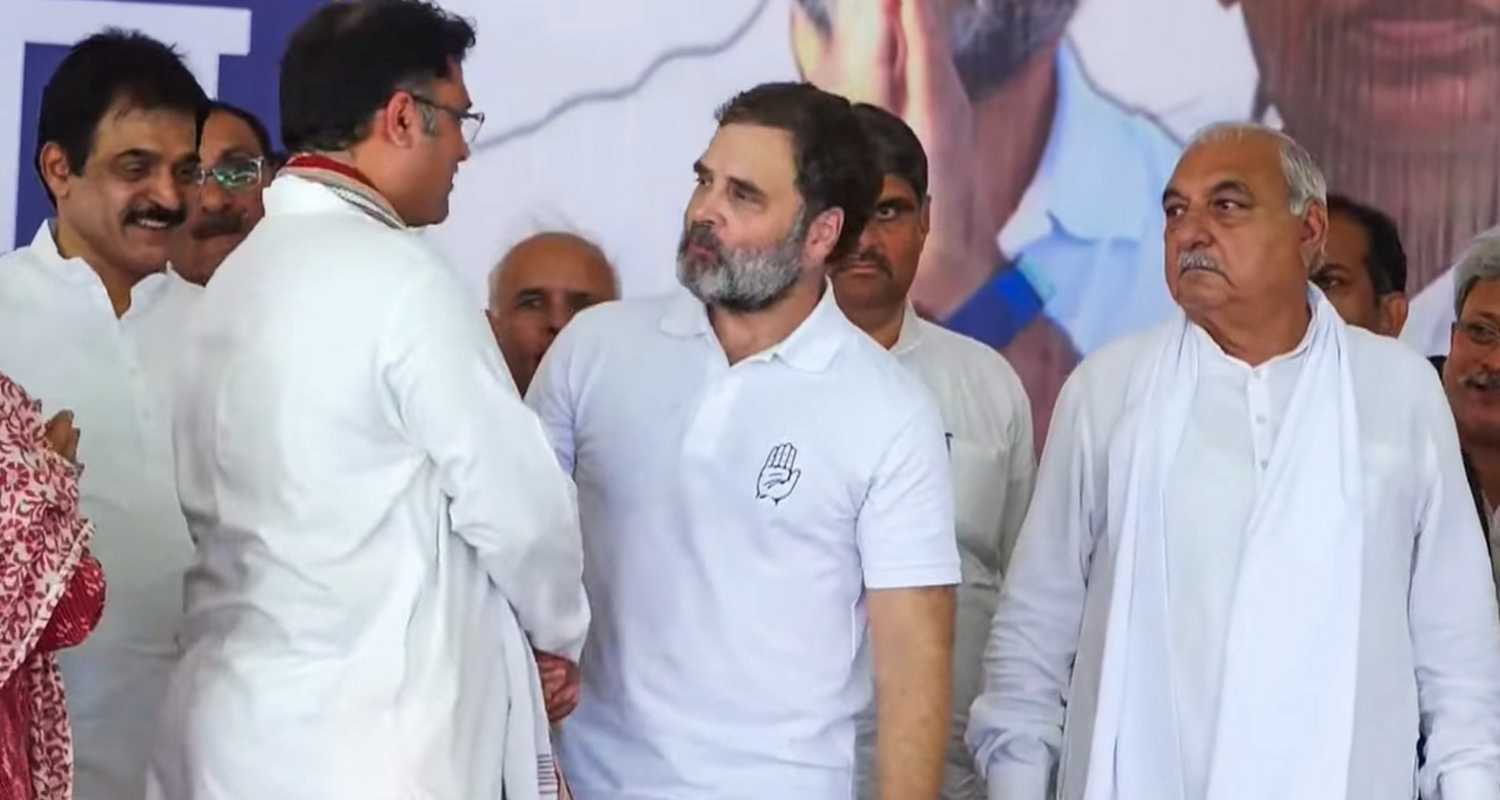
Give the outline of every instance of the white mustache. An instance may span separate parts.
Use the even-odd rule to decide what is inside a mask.
[[[1462,384],[1469,388],[1489,391],[1500,387],[1500,373],[1486,372],[1476,372],[1462,378]]]
[[[1205,251],[1197,250],[1181,253],[1178,259],[1179,272],[1191,269],[1200,269],[1221,272],[1220,265],[1214,257]]]

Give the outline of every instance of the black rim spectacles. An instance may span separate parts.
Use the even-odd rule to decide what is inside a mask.
[[[410,93],[414,100],[424,105],[447,113],[454,117],[459,124],[462,135],[466,142],[472,145],[476,141],[485,119],[485,115],[481,112],[471,111],[448,106],[416,93]]]

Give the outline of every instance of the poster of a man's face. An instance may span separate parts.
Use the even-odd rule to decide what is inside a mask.
[[[465,67],[477,105],[491,121],[458,176],[451,220],[427,234],[468,278],[481,305],[485,272],[517,233],[554,214],[595,232],[616,259],[625,296],[656,293],[676,285],[671,267],[678,220],[657,210],[673,206],[692,177],[688,165],[711,131],[714,106],[737,91],[762,81],[806,78],[828,89],[893,110],[919,134],[931,162],[932,228],[911,295],[921,311],[995,347],[1022,373],[1041,420],[1072,366],[1102,345],[1155,323],[1173,311],[1164,284],[1159,196],[1185,137],[1197,124],[1221,118],[1257,119],[1281,126],[1308,147],[1328,174],[1330,188],[1392,215],[1410,254],[1411,315],[1402,338],[1431,353],[1445,349],[1452,302],[1445,270],[1470,237],[1500,220],[1500,0],[776,0],[662,0],[650,10],[589,0],[438,0],[476,22],[481,36]],[[213,13],[250,30],[249,55],[225,60],[213,86],[274,118],[276,49],[313,3],[259,0],[88,3],[94,15],[63,26],[77,34],[127,16],[213,65],[221,52],[167,24],[185,13]],[[28,240],[49,208],[23,169],[0,170],[0,208],[18,241]],[[34,88],[63,44],[47,26],[23,25],[10,37],[25,44],[25,62],[10,84]],[[35,114],[29,89],[16,95],[11,141],[26,153]],[[1033,292],[1033,304],[975,305],[1001,287]],[[244,45],[226,33],[210,42],[227,54]]]
[[[1281,119],[1285,129],[1306,146],[1326,171],[1331,188],[1394,216],[1410,257],[1408,292],[1416,297],[1431,285],[1437,295],[1417,299],[1403,338],[1426,350],[1445,345],[1451,313],[1451,286],[1435,284],[1467,241],[1500,219],[1500,40],[1500,0],[1222,0],[1241,7],[1261,78],[1259,112]]]

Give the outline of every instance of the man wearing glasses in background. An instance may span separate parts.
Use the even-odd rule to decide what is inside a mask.
[[[451,185],[483,118],[472,110],[461,63],[476,41],[472,25],[428,1],[367,0],[324,5],[296,30],[280,63],[280,120],[290,157],[264,192],[265,218],[225,260],[178,339],[178,375],[172,406],[178,494],[196,550],[184,584],[184,653],[167,692],[147,781],[148,800],[391,798],[553,800],[560,781],[551,758],[548,725],[571,710],[589,615],[582,580],[582,548],[573,493],[537,418],[523,404],[469,292],[417,231],[447,217]]]
[[[1500,227],[1482,233],[1472,241],[1453,267],[1455,288],[1454,307],[1457,320],[1450,335],[1450,354],[1445,360],[1434,359],[1442,375],[1444,388],[1453,412],[1476,503],[1488,539],[1492,570],[1500,580],[1500,455]]]
[[[202,168],[198,174],[196,190],[189,193],[187,222],[173,233],[169,246],[169,259],[172,270],[185,279],[200,286],[205,285],[225,258],[248,234],[265,214],[261,193],[276,170],[269,135],[261,121],[248,111],[227,103],[212,102],[202,130],[199,153]]]

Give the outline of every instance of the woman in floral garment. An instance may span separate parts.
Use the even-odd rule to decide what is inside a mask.
[[[66,411],[44,423],[40,405],[6,377],[0,374],[0,800],[66,800],[72,796],[73,751],[55,651],[81,643],[101,617],[105,586],[100,565],[88,552],[93,527],[78,513],[78,466],[74,463],[79,435]]]

